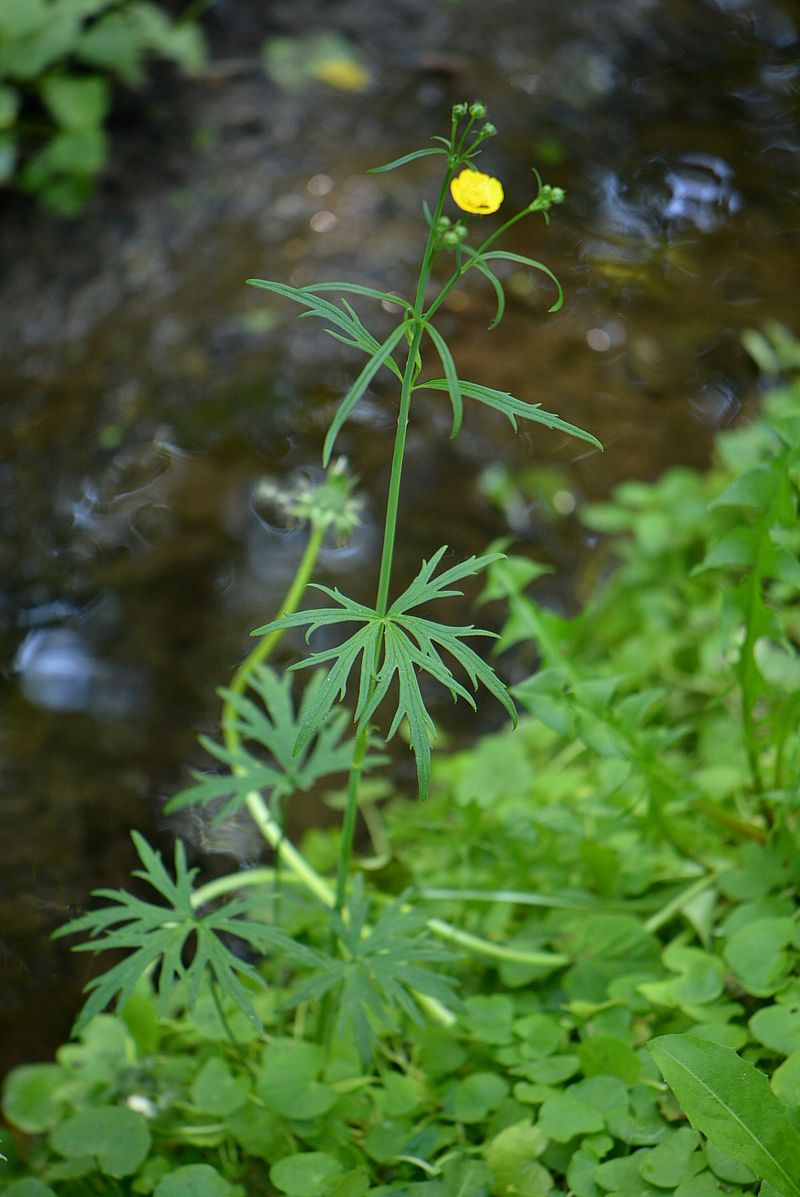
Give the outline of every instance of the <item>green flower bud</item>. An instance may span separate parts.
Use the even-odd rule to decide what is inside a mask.
[[[483,102],[477,101],[471,104],[469,108],[469,115],[475,119],[481,119],[485,117],[487,113],[486,105]]]
[[[446,247],[451,248],[456,248],[460,243],[463,237],[454,229],[449,229],[444,232],[441,238],[441,244]]]
[[[490,137],[496,135],[497,131],[496,127],[488,121],[482,128],[480,132],[480,137]]]
[[[451,224],[450,218],[446,216],[442,216],[437,220],[436,227],[437,231],[441,233],[448,229]]]
[[[468,108],[466,103],[459,103],[452,106],[452,116],[453,120],[459,120],[467,115]]]

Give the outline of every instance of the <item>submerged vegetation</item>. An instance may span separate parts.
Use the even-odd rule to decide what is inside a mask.
[[[99,892],[104,904],[59,932],[87,936],[78,950],[126,953],[89,983],[88,1001],[54,1063],[19,1067],[6,1081],[2,1110],[15,1132],[2,1141],[10,1197],[132,1193],[210,1197],[283,1193],[291,1197],[512,1197],[711,1197],[716,1194],[800,1195],[800,1022],[797,825],[800,690],[797,497],[800,474],[800,383],[786,338],[750,339],[760,361],[789,372],[752,422],[720,436],[710,471],[671,470],[656,484],[628,483],[579,517],[603,537],[613,568],[581,615],[570,619],[542,608],[528,592],[544,568],[505,543],[459,563],[437,550],[402,594],[392,599],[392,567],[407,424],[412,403],[447,396],[457,436],[465,398],[594,442],[593,436],[508,393],[464,381],[433,318],[446,294],[473,269],[493,288],[500,320],[506,299],[493,262],[525,264],[559,287],[543,264],[495,247],[501,231],[528,213],[548,213],[564,193],[540,182],[528,207],[481,240],[467,219],[443,213],[450,187],[494,132],[478,104],[455,107],[449,136],[384,168],[435,155],[445,166],[413,298],[340,282],[298,288],[255,280],[331,324],[330,333],[368,359],[337,411],[323,449],[329,465],[338,432],[379,369],[395,374],[401,393],[375,608],[319,586],[329,604],[298,611],[325,534],[346,535],[359,514],[352,483],[337,461],[319,491],[288,500],[309,525],[308,547],[284,603],[222,696],[221,741],[202,740],[214,764],[171,800],[172,810],[202,802],[221,820],[246,809],[275,853],[275,864],[198,884],[178,842],[173,869],[135,832],[145,890]],[[514,649],[533,671],[510,690],[465,639],[490,633],[431,620],[426,604],[452,596],[455,584],[485,570],[483,595],[502,625],[494,656]],[[436,729],[425,702],[430,681],[472,704],[479,681],[518,722],[457,754],[430,756]],[[295,793],[347,773],[341,830],[308,832],[298,849],[285,835],[285,812]],[[423,802],[412,801],[365,774],[382,765],[381,741],[399,733],[410,741]],[[316,669],[301,695],[267,663],[280,637],[298,627],[315,636],[314,652],[296,665]],[[375,337],[347,299],[331,302],[329,292],[380,302],[398,313],[395,329]],[[500,181],[478,173],[479,185],[451,191],[464,213],[494,210]],[[371,842],[359,859],[355,834],[360,810]],[[425,377],[426,348],[440,361],[443,378]],[[354,735],[343,697],[354,689]],[[337,625],[358,625],[344,640]]]

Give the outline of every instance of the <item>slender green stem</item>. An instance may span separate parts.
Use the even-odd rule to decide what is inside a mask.
[[[424,314],[424,318],[428,320],[433,316],[449,293],[469,269],[476,264],[495,241],[512,226],[530,213],[530,208],[525,208],[506,222],[490,235],[474,252],[469,258],[458,266]]]
[[[644,925],[647,931],[653,933],[670,922],[686,905],[691,900],[714,885],[717,879],[717,873],[712,871],[691,884],[647,920]]]
[[[452,171],[450,167],[444,178],[429,229],[418,280],[414,304],[414,330],[411,336],[403,377],[393,452],[384,525],[384,531],[375,609],[380,616],[385,616],[388,606],[403,465],[412,394],[419,367],[419,352],[424,332],[421,315],[436,248],[436,226],[442,212]],[[345,903],[347,878],[350,866],[358,809],[358,793],[362,769],[368,746],[369,728],[364,728],[357,736],[348,782],[347,801],[343,820],[336,889],[336,909],[341,912]],[[373,664],[377,669],[377,659]]]
[[[368,747],[369,728],[357,734],[348,780],[347,799],[342,823],[341,842],[337,867],[335,906],[338,913],[343,912],[346,900],[347,886],[358,811],[358,796],[361,774]]]
[[[325,534],[324,526],[312,524],[311,533],[302,558],[280,610],[282,615],[293,614],[297,609],[314,569]],[[284,634],[285,629],[276,629],[261,638],[236,670],[228,688],[234,695],[241,695],[245,690],[253,669],[268,658]],[[229,751],[235,751],[240,742],[238,734],[233,725],[237,713],[230,699],[225,699],[222,712],[222,725],[225,744]]]
[[[426,921],[426,926],[434,935],[481,955],[504,960],[553,968],[562,967],[573,962],[569,956],[543,951],[535,951],[505,947],[456,928],[441,920],[433,918]]]

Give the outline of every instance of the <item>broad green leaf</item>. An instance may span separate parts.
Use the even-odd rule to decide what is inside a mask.
[[[299,1040],[275,1038],[264,1050],[261,1069],[257,1081],[257,1096],[268,1108],[286,1117],[307,1120],[327,1113],[337,1101],[337,1094],[331,1087],[317,1080],[324,1064],[324,1052],[316,1045]]]
[[[756,1012],[749,1021],[748,1026],[754,1038],[765,1046],[781,1056],[788,1056],[800,1050],[800,1007],[794,1003],[789,1004],[775,1004],[764,1007]]]
[[[712,569],[744,569],[754,566],[757,550],[756,534],[749,528],[738,528],[726,534],[719,540],[712,544],[703,561],[690,572],[693,577]]]
[[[228,1181],[213,1167],[207,1164],[191,1164],[175,1169],[161,1179],[155,1189],[152,1197],[228,1197],[232,1190]]]
[[[485,1149],[485,1157],[495,1181],[491,1191],[496,1195],[516,1194],[522,1197],[545,1197],[550,1192],[552,1181],[551,1174],[537,1161],[547,1146],[547,1138],[540,1127],[521,1122],[504,1129],[489,1142]]]
[[[700,1140],[697,1132],[687,1127],[680,1127],[666,1137],[644,1158],[639,1166],[639,1172],[646,1181],[663,1188],[673,1188],[703,1170],[706,1164],[702,1154],[699,1150]]]
[[[56,121],[66,130],[82,130],[93,129],[102,124],[107,114],[110,101],[110,92],[107,80],[99,76],[78,76],[54,75],[42,81],[41,94],[44,103]]]
[[[538,1128],[547,1136],[558,1142],[566,1142],[578,1135],[584,1135],[603,1130],[605,1126],[605,1120],[599,1111],[569,1095],[563,1093],[544,1102],[539,1113]]]
[[[639,1079],[641,1068],[639,1060],[632,1048],[622,1040],[607,1035],[593,1035],[581,1043],[576,1050],[584,1076],[616,1076],[629,1083],[634,1083]]]
[[[13,1124],[28,1134],[38,1134],[51,1128],[57,1124],[64,1110],[64,1102],[59,1096],[59,1089],[67,1079],[65,1072],[59,1065],[45,1063],[19,1066],[8,1074],[4,1084],[2,1106],[4,1116]]]
[[[458,383],[461,395],[473,399],[505,414],[516,431],[517,426],[516,419],[520,418],[540,423],[549,428],[563,432],[592,444],[602,451],[602,445],[597,438],[558,416],[542,409],[540,405],[524,402],[507,393],[488,387],[459,379]],[[414,390],[427,389],[444,391],[449,389],[447,379],[433,379],[419,383]]]
[[[240,1077],[234,1077],[224,1059],[218,1056],[214,1056],[206,1061],[193,1083],[191,1091],[191,1098],[194,1105],[204,1112],[214,1115],[224,1117],[232,1113],[247,1101],[249,1089],[247,1081]]]
[[[286,1156],[270,1168],[270,1180],[278,1189],[292,1197],[318,1197],[338,1174],[344,1171],[342,1164],[333,1156],[324,1152],[300,1152]]]
[[[474,1072],[456,1084],[453,1096],[453,1116],[461,1123],[476,1123],[484,1121],[490,1112],[496,1108],[509,1092],[509,1084],[504,1078],[493,1072]]]
[[[127,1176],[136,1172],[148,1154],[151,1141],[150,1131],[144,1118],[130,1109],[112,1106],[97,1105],[83,1110],[58,1125],[51,1133],[49,1140],[51,1147],[60,1154],[69,1158],[92,1156],[101,1171],[113,1177]]]
[[[56,1197],[56,1193],[50,1186],[35,1178],[30,1177],[11,1182],[3,1191],[4,1197]]]
[[[730,1049],[686,1035],[667,1035],[652,1040],[648,1045],[651,1054],[693,1126],[723,1150],[748,1167],[761,1179],[768,1181],[785,1197],[798,1197],[800,1193],[800,1136],[790,1120],[788,1112],[772,1092],[765,1076]]]
[[[789,966],[790,958],[786,950],[792,942],[795,928],[794,920],[787,918],[762,918],[749,922],[730,937],[723,951],[724,958],[746,989],[758,996],[767,996],[774,992]]]
[[[447,155],[447,150],[439,147],[430,147],[411,152],[388,163],[378,167],[369,168],[368,173],[382,173],[390,171],[417,159],[435,155]]]
[[[738,476],[715,498],[710,501],[709,508],[729,506],[753,508],[759,510],[765,509],[772,499],[780,482],[780,476],[776,471],[768,467],[759,467]]]

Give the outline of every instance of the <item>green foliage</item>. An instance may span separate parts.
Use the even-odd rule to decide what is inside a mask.
[[[0,184],[15,182],[22,190],[37,195],[43,204],[60,215],[73,216],[83,205],[107,159],[108,143],[104,127],[111,105],[113,80],[137,87],[144,81],[144,62],[154,54],[169,58],[190,72],[202,65],[205,50],[198,28],[190,22],[172,21],[162,8],[145,0],[4,0],[0,8]]]
[[[728,505],[714,503],[767,452],[780,461],[800,399],[798,385],[769,398],[762,419],[720,438],[715,468],[705,478],[683,471],[651,486],[631,488],[586,520],[620,520],[608,543],[620,563],[583,615],[572,621],[538,609],[524,591],[542,571],[516,556],[490,562],[487,599],[508,601],[512,639],[526,621],[549,668],[562,670],[559,687],[519,686],[522,697],[545,712],[439,761],[426,806],[395,798],[381,816],[388,855],[369,901],[358,879],[343,911],[321,919],[319,903],[292,887],[281,928],[269,926],[270,895],[235,918],[263,930],[262,986],[247,991],[265,1030],[243,1017],[235,993],[200,986],[191,1018],[178,997],[158,1019],[160,976],[139,984],[120,1013],[95,1017],[52,1063],[14,1070],[5,1086],[3,1114],[34,1141],[10,1172],[14,1197],[69,1197],[76,1174],[96,1188],[116,1170],[135,1192],[267,1193],[429,1197],[557,1197],[793,1197],[798,1192],[800,1081],[800,937],[797,933],[798,832],[791,788],[757,791],[743,737],[740,654],[748,634],[725,624],[726,594],[699,565],[728,531]],[[786,693],[775,688],[759,700],[756,748],[764,776],[771,776],[784,723]],[[794,591],[766,577],[761,597],[791,645],[795,640]],[[156,935],[170,921],[183,934],[188,873],[179,855],[169,906],[151,908]],[[147,1128],[151,1147],[134,1171],[106,1120],[112,1111],[137,1121],[124,1146],[131,1154]],[[790,727],[783,742],[785,781],[796,776],[797,728]],[[406,595],[459,580],[430,570]],[[92,1124],[92,1152],[77,1153],[81,1118]],[[446,959],[430,938],[439,932],[463,955]],[[281,722],[284,746],[299,724],[294,711]],[[652,516],[669,508],[675,519],[660,532]],[[256,870],[234,880],[258,893]],[[147,865],[166,893],[160,863]]]
[[[296,665],[295,669],[335,662],[308,705],[293,749],[298,753],[325,724],[336,701],[345,697],[349,677],[361,657],[357,704],[354,716],[360,730],[365,730],[396,678],[398,685],[397,708],[386,738],[391,739],[406,718],[411,745],[416,758],[420,797],[427,798],[430,781],[430,743],[437,733],[421,693],[418,673],[426,673],[448,689],[455,699],[462,696],[474,709],[475,704],[469,691],[456,679],[440,654],[443,648],[462,666],[475,690],[481,682],[516,720],[516,711],[506,689],[489,666],[463,641],[464,637],[493,635],[472,627],[452,627],[408,612],[429,602],[462,593],[447,588],[454,582],[477,573],[492,563],[496,556],[472,557],[433,578],[433,574],[447,549],[441,547],[384,615],[350,599],[337,590],[317,585],[338,607],[317,608],[284,617],[256,630],[255,634],[308,625],[307,637],[321,628],[341,623],[363,624],[346,642],[313,654]]]
[[[468,269],[492,258],[493,233],[470,256],[455,235],[453,272],[430,304],[427,298],[449,178],[474,155],[489,126],[468,141],[482,104],[454,108],[445,179],[433,212],[414,303],[359,286],[260,284],[326,320],[369,360],[334,415],[325,453],[381,365],[402,382],[384,541],[374,608],[322,586],[330,606],[297,611],[323,535],[339,521],[311,514],[310,542],[279,619],[271,622],[223,695],[222,744],[202,741],[223,772],[195,780],[173,803],[220,802],[224,816],[245,805],[284,868],[255,868],[195,886],[179,843],[172,878],[157,853],[133,833],[144,868],[136,874],[164,900],[158,905],[120,891],[98,891],[108,903],[62,929],[90,936],[77,950],[129,953],[92,981],[75,1042],[59,1049],[56,1062],[12,1071],[4,1088],[3,1113],[28,1138],[7,1167],[15,1197],[73,1197],[77,1192],[348,1197],[777,1197],[800,1195],[800,985],[798,776],[800,381],[772,392],[759,419],[721,437],[708,475],[673,470],[654,486],[630,482],[580,517],[605,536],[612,568],[583,612],[571,620],[544,609],[526,592],[546,570],[525,557],[493,551],[436,573],[444,548],[393,601],[391,576],[406,428],[429,341],[445,371],[431,388],[449,394],[457,434],[464,397],[592,439],[510,396],[460,381],[447,344],[430,323],[443,297]],[[453,584],[486,570],[484,601],[506,604],[496,649],[538,658],[536,672],[512,688],[526,712],[518,723],[430,766],[434,725],[422,697],[426,677],[473,703],[443,654],[516,715],[509,692],[464,639],[483,632],[432,621],[420,609],[454,594]],[[378,811],[359,788],[374,720],[389,697],[395,702],[388,737],[406,722],[425,805],[395,795]],[[285,838],[281,809],[289,795],[349,766],[342,830],[309,837],[304,855]],[[262,663],[287,628],[336,635],[339,623],[358,629],[296,664],[322,665],[296,709],[289,686]],[[403,319],[383,341],[369,333],[351,306],[320,298],[326,288],[396,303]],[[357,870],[352,860],[360,800],[374,850]],[[338,708],[356,671],[353,744],[343,739],[347,715]],[[563,197],[541,184],[524,213],[543,212]],[[311,866],[338,857],[335,886]]]
[[[322,673],[315,674],[304,692],[298,711],[294,711],[290,677],[279,678],[269,667],[258,666],[249,673],[249,684],[260,702],[223,688],[220,692],[234,716],[229,725],[236,734],[236,747],[232,751],[203,735],[199,740],[207,752],[225,767],[221,774],[195,773],[195,784],[183,789],[169,800],[166,809],[170,812],[197,804],[212,804],[215,822],[223,821],[244,804],[249,793],[259,792],[281,813],[284,804],[294,793],[307,791],[321,779],[348,770],[352,761],[353,741],[341,739],[348,720],[344,712],[336,712],[331,718],[317,724],[295,754],[294,748],[319,697]],[[256,756],[243,745],[251,744],[266,754],[266,758]]]
[[[192,882],[197,870],[187,870],[182,841],[176,841],[174,882],[166,870],[160,857],[136,831],[131,834],[144,869],[134,872],[167,900],[166,906],[143,901],[125,891],[97,890],[95,896],[109,899],[110,904],[71,921],[56,932],[56,936],[88,932],[91,940],[78,946],[76,950],[97,952],[112,949],[125,949],[131,954],[86,985],[91,994],[75,1025],[76,1034],[114,999],[123,1008],[143,974],[158,966],[159,1016],[163,1016],[171,999],[184,984],[187,1003],[194,1004],[208,969],[215,984],[256,1022],[260,1021],[242,979],[264,985],[259,973],[230,949],[224,937],[234,936],[257,949],[266,950],[272,942],[269,928],[244,917],[255,906],[254,898],[240,898],[202,914],[196,910],[192,900]],[[187,947],[193,954],[186,959]]]

